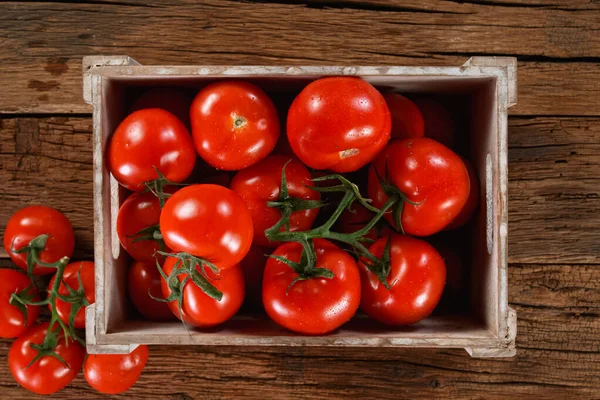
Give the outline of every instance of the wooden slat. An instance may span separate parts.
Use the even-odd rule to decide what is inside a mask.
[[[180,0],[169,4],[157,2],[56,3],[40,2],[30,3],[0,2],[0,60],[5,78],[0,104],[0,113],[88,113],[90,109],[81,99],[81,57],[93,54],[127,54],[146,64],[284,64],[293,65],[306,64],[461,65],[470,55],[513,55],[521,58],[519,65],[519,104],[510,111],[514,115],[600,115],[600,85],[595,78],[600,71],[600,9],[592,3],[579,1],[572,4],[553,2],[524,7],[511,2],[459,2],[428,0],[415,5],[411,2],[348,1],[339,3],[318,1],[298,2],[291,1],[250,3],[242,1],[211,0],[206,2]],[[298,36],[298,32],[310,32],[310,40]]]
[[[515,263],[600,263],[600,245],[597,232],[600,221],[600,145],[597,139],[600,135],[600,118],[562,118],[548,117],[528,118],[512,117],[509,121],[509,261]],[[4,227],[11,214],[27,204],[46,204],[64,211],[74,224],[78,243],[76,257],[92,258],[93,231],[92,226],[91,119],[86,117],[53,117],[49,118],[0,118],[0,180],[6,183],[0,195],[0,227]]]

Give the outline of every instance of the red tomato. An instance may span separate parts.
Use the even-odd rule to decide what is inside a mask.
[[[456,140],[456,124],[451,114],[443,105],[436,101],[425,97],[420,97],[413,100],[420,110],[424,121],[424,135],[441,143],[448,147],[453,148]]]
[[[38,394],[53,394],[72,382],[81,368],[85,357],[85,349],[78,342],[72,341],[67,344],[61,329],[56,324],[54,328],[57,332],[59,339],[54,351],[66,362],[68,366],[52,356],[43,356],[31,365],[29,365],[39,352],[31,347],[31,343],[40,345],[44,340],[49,323],[43,323],[31,327],[11,345],[8,355],[9,368],[16,382],[26,389]]]
[[[196,160],[196,155],[191,137],[187,129],[179,119],[172,114],[162,109],[155,108],[136,111],[125,118],[117,128],[109,142],[107,159],[111,173],[120,184],[133,191],[140,191],[146,188],[142,183],[159,178],[155,167],[169,180],[173,182],[181,182],[188,178],[192,171]]]
[[[129,354],[90,354],[86,359],[84,365],[84,376],[89,385],[100,393],[109,394],[119,394],[124,392],[134,385],[140,376],[148,360],[148,347],[145,345],[139,345],[136,349]]]
[[[360,277],[356,263],[350,255],[332,243],[322,239],[315,239],[314,244],[317,255],[317,268],[324,268],[333,272],[335,276],[331,278],[320,277],[297,281],[290,287],[291,282],[299,276],[289,265],[270,257],[266,264],[263,280],[263,303],[268,316],[278,324],[292,331],[304,334],[315,335],[324,334],[335,330],[352,318],[356,311],[360,302]],[[302,254],[302,244],[295,242],[291,242],[278,247],[273,254],[286,258],[294,262],[299,262]]]
[[[273,149],[278,140],[280,132],[279,120],[274,104],[264,91],[252,83],[236,80],[229,80],[211,84],[200,91],[193,101],[190,112],[194,142],[199,155],[207,162],[215,168],[227,170],[237,170],[248,167],[266,157]]]
[[[311,175],[305,166],[297,160],[284,156],[271,156],[258,163],[237,173],[232,180],[230,188],[242,198],[251,213],[254,225],[254,244],[265,247],[277,247],[280,243],[269,241],[264,234],[265,230],[272,227],[281,219],[282,213],[280,209],[267,206],[267,202],[279,200],[283,166],[288,163],[285,170],[288,193],[291,197],[308,200],[320,200],[320,193],[309,188],[305,185],[313,185]],[[293,212],[290,221],[290,231],[302,231],[310,229],[319,211],[317,208]]]
[[[425,241],[394,233],[391,237],[390,250],[390,271],[386,280],[390,287],[388,290],[380,281],[377,276],[366,267],[363,259],[360,264],[362,287],[361,309],[370,317],[387,325],[406,325],[415,323],[430,315],[438,303],[444,288],[446,273],[444,261],[434,248]],[[382,258],[388,240],[387,236],[378,240],[368,250],[376,257]]]
[[[43,206],[28,206],[16,212],[9,220],[4,233],[4,247],[15,264],[27,271],[27,253],[17,254],[11,251],[11,248],[17,251],[28,245],[30,241],[40,235],[45,234],[49,235],[43,251],[39,252],[39,260],[46,263],[53,263],[65,256],[70,258],[73,253],[75,244],[74,232],[70,222],[62,213],[55,209]],[[42,275],[54,273],[57,269],[37,266],[33,269],[35,275]]]
[[[161,283],[162,279],[155,262],[146,262],[134,261],[131,266],[128,273],[128,292],[134,306],[145,319],[156,321],[165,321],[175,319],[166,303],[154,300],[149,294],[157,298],[162,298]]]
[[[368,193],[375,207],[381,208],[388,200],[388,196],[380,184],[375,168],[381,178],[385,180],[387,162],[388,182],[407,197],[410,201],[421,204],[415,205],[405,202],[401,217],[402,227],[406,233],[418,236],[427,236],[441,231],[460,213],[469,195],[469,177],[464,163],[459,156],[438,142],[428,138],[416,138],[397,141],[389,145],[378,157],[370,169]],[[385,217],[394,225],[392,213],[386,213]]]
[[[253,245],[248,253],[240,264],[244,274],[246,286],[246,292],[245,301],[251,308],[258,308],[262,307],[262,285],[263,273],[267,259],[265,255],[270,251],[254,245]]]
[[[338,223],[339,228],[342,233],[353,233],[365,227],[375,216],[375,214],[363,206],[355,202],[352,206],[351,211],[347,209],[341,214]],[[386,236],[394,232],[392,229],[382,217],[378,222],[364,237],[368,239],[375,240],[383,236]]]
[[[15,270],[7,269],[0,269],[0,338],[16,338],[25,332],[37,319],[40,313],[40,306],[26,305],[27,319],[27,325],[25,325],[25,321],[23,313],[15,306],[10,302],[10,298],[13,293],[18,293],[26,289],[31,286],[31,282],[28,276]],[[29,292],[32,295],[31,300],[36,301],[40,300],[39,296],[34,289]]]
[[[79,273],[83,284],[84,295],[89,304],[95,303],[95,286],[94,263],[89,261],[81,261],[79,262],[73,262],[66,266],[59,289],[59,294],[64,296],[69,295],[69,291],[65,285],[65,283],[74,290],[76,291],[80,288],[78,278]],[[72,306],[72,303],[65,302],[57,298],[55,303],[58,315],[65,324],[69,324],[69,318]],[[77,329],[85,328],[85,305],[78,310],[74,322],[74,327]],[[50,291],[55,281],[56,274],[49,282],[48,289]],[[51,305],[47,306],[51,311]]]
[[[192,98],[180,88],[162,87],[148,89],[140,95],[130,108],[128,113],[132,113],[141,109],[158,108],[168,111],[177,117],[185,126],[189,128],[190,124],[189,114]]]
[[[456,229],[466,224],[472,217],[479,204],[479,183],[477,175],[470,162],[465,157],[461,157],[467,169],[470,183],[470,189],[469,196],[465,204],[459,213],[445,229],[449,230],[452,229]]]
[[[177,252],[186,252],[205,259],[222,269],[231,268],[242,260],[251,246],[253,237],[253,224],[251,215],[242,199],[230,189],[220,186],[209,184],[200,184],[182,188],[167,200],[160,216],[160,228],[166,245]]]
[[[183,289],[183,300],[182,311],[183,321],[192,326],[205,328],[218,325],[228,320],[236,314],[243,302],[245,293],[244,273],[238,264],[230,268],[222,270],[218,275],[213,273],[209,268],[205,268],[206,273],[205,277],[209,280],[211,284],[224,294],[220,301],[213,299],[203,292],[191,279],[187,281]],[[166,275],[170,274],[178,260],[172,257],[168,257],[165,262],[163,268]],[[174,315],[180,319],[179,305],[177,301],[172,301],[167,304]],[[161,287],[164,298],[169,298],[171,291],[166,281],[162,279]],[[182,274],[177,276],[181,283],[188,275]]]
[[[157,250],[169,252],[168,248],[160,248],[160,239],[137,240],[142,235],[135,235],[142,230],[153,226],[157,226],[156,234],[160,234],[158,227],[161,211],[159,199],[151,192],[146,192],[142,193],[134,193],[125,200],[120,208],[117,219],[117,232],[120,242],[123,247],[135,260],[147,262],[154,262],[155,258],[154,255]],[[173,194],[178,189],[172,186],[164,188],[164,192]]]
[[[362,79],[353,77],[329,77],[316,80],[306,86],[293,102],[288,114],[287,131],[289,142],[294,152],[304,164],[316,169],[329,169],[336,172],[352,172],[372,161],[385,146],[390,138],[391,122],[390,113],[383,97],[372,85]]]
[[[407,98],[397,93],[385,93],[384,97],[390,111],[392,120],[392,128],[391,135],[392,139],[400,139],[420,137],[424,137],[424,119],[417,105]]]

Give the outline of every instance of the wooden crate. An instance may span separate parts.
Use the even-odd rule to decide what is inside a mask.
[[[509,357],[515,355],[516,313],[507,303],[507,108],[516,103],[516,59],[503,57],[475,57],[458,67],[373,67],[187,66],[143,66],[127,56],[91,56],[83,59],[83,95],[86,102],[93,105],[94,220],[95,227],[96,303],[86,309],[86,338],[89,353],[124,353],[132,351],[139,344],[176,344],[262,346],[354,346],[377,347],[431,347],[464,348],[474,357]],[[241,78],[256,82],[269,93],[293,95],[315,78],[333,75],[359,76],[378,87],[402,92],[437,93],[460,96],[469,117],[468,153],[480,179],[481,203],[471,230],[471,306],[460,314],[432,316],[413,326],[394,329],[384,328],[365,318],[355,318],[334,333],[323,336],[300,336],[277,326],[266,317],[239,316],[219,327],[208,330],[191,329],[178,321],[162,323],[132,319],[127,307],[126,284],[127,256],[121,247],[115,229],[117,214],[126,193],[111,176],[105,163],[104,155],[109,137],[126,114],[126,94],[132,87],[155,86],[170,86],[201,87],[209,82],[226,78]]]

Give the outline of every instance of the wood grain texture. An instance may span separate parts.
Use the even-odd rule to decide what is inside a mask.
[[[509,121],[509,262],[534,263],[600,263],[600,243],[597,232],[600,220],[600,144],[597,139],[600,135],[600,118],[511,117]],[[46,204],[64,211],[74,225],[78,244],[76,257],[92,258],[93,234],[92,224],[91,119],[87,117],[65,117],[0,119],[0,180],[8,183],[0,196],[3,206],[0,210],[0,226],[2,230],[11,214],[27,204]],[[7,254],[2,250],[0,256]]]
[[[600,115],[600,85],[594,77],[600,73],[600,11],[595,1],[558,4],[558,1],[533,4],[485,1],[464,2],[429,0],[421,2],[393,1],[293,1],[257,2],[214,0],[203,2],[180,0],[169,2],[132,2],[0,2],[0,59],[5,74],[10,76],[0,100],[0,113],[74,113],[91,112],[81,99],[81,57],[94,54],[126,54],[145,64],[220,64],[243,65],[253,64],[416,65],[461,65],[472,55],[510,55],[519,57],[519,104],[510,111],[515,115]]]

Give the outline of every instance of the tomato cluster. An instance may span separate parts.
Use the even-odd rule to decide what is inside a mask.
[[[85,328],[85,307],[95,302],[94,263],[89,261],[69,262],[75,245],[73,228],[67,218],[60,211],[44,206],[29,206],[20,210],[11,217],[5,229],[4,245],[15,264],[25,270],[28,274],[12,269],[0,269],[0,338],[16,338],[9,351],[8,362],[12,375],[21,386],[37,394],[52,394],[68,385],[83,367],[85,377],[91,386],[103,393],[121,393],[133,385],[141,373],[148,357],[147,346],[141,346],[130,355],[87,355],[80,330]],[[47,306],[50,313],[50,322],[37,322],[42,306]],[[33,279],[35,275],[46,275],[50,277],[47,287],[40,285],[40,277]]]
[[[454,152],[457,125],[446,107],[432,98],[414,96],[414,101],[397,93],[382,93],[366,81],[355,77],[328,77],[311,82],[292,100],[282,125],[276,105],[260,87],[242,80],[226,80],[213,83],[200,90],[192,101],[175,89],[153,89],[142,96],[112,136],[108,154],[110,171],[121,184],[135,192],[122,204],[116,229],[123,247],[134,259],[129,275],[129,296],[143,318],[159,320],[177,317],[188,325],[203,328],[219,325],[235,315],[244,301],[251,307],[259,305],[279,325],[302,334],[327,334],[351,319],[359,308],[375,320],[388,325],[414,324],[432,313],[445,290],[446,264],[434,246],[419,238],[464,225],[473,214],[479,200],[477,179],[467,160]],[[188,157],[192,142],[200,159]],[[166,103],[165,96],[175,99]]]

